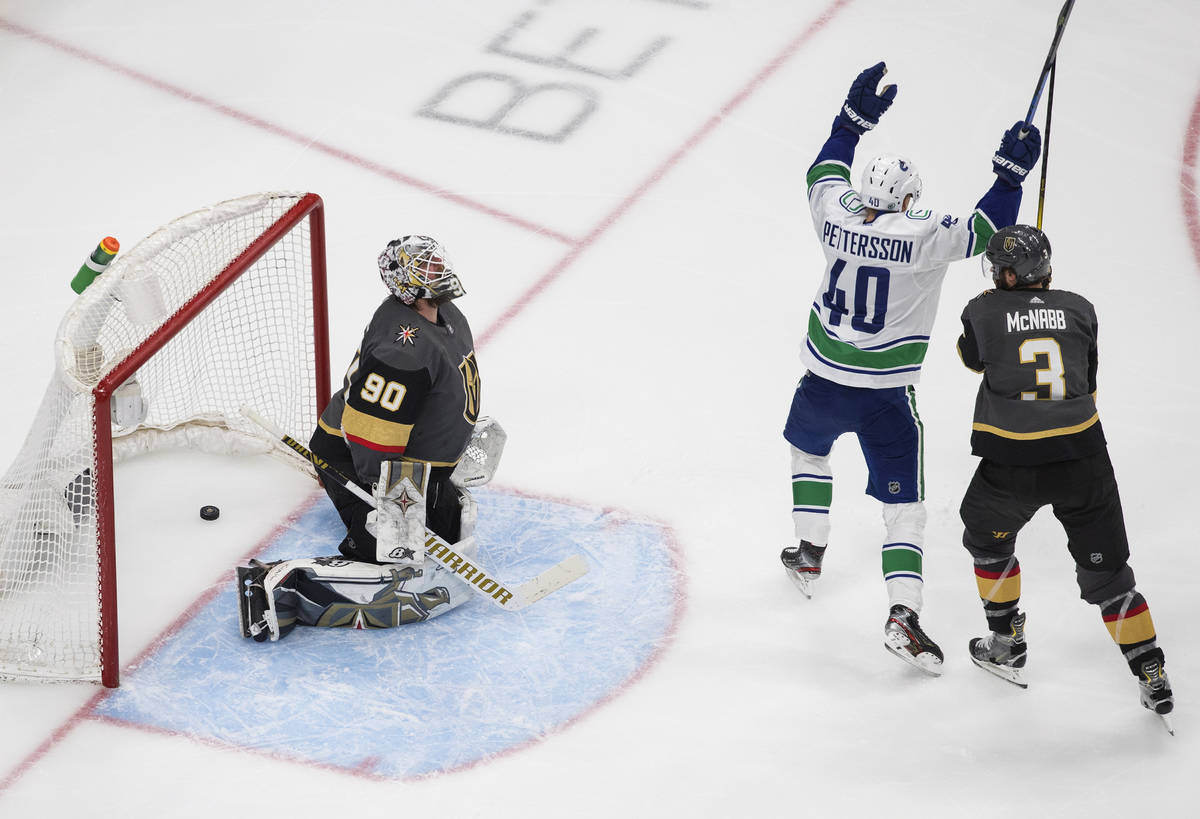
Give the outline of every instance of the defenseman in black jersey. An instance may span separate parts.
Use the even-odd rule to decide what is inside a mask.
[[[309,449],[340,472],[373,491],[375,508],[333,481],[323,485],[348,530],[336,557],[293,560],[238,569],[240,613],[244,637],[277,640],[297,625],[383,628],[427,619],[454,608],[471,594],[467,583],[433,561],[424,560],[427,527],[465,556],[472,555],[475,506],[466,488],[487,482],[498,459],[504,433],[488,419],[479,420],[480,380],[469,323],[452,301],[465,293],[442,245],[427,236],[412,235],[390,242],[378,258],[379,270],[389,294],[375,311],[338,392],[333,395],[312,436]],[[455,471],[465,450],[481,430],[490,430],[490,468]]]
[[[1025,614],[1019,611],[1020,567],[1014,551],[1017,534],[1041,506],[1049,504],[1066,531],[1082,599],[1100,607],[1102,618],[1140,684],[1141,703],[1165,719],[1173,707],[1172,693],[1147,603],[1135,587],[1120,497],[1095,404],[1097,364],[1097,319],[1092,303],[1076,293],[1051,289],[1050,243],[1040,230],[1024,224],[998,230],[988,243],[984,257],[996,287],[970,301],[962,314],[963,333],[957,347],[965,366],[983,375],[974,412],[972,451],[982,459],[961,504],[965,546],[974,558],[977,585],[991,634],[970,641],[969,650],[975,665],[1025,688],[1023,673],[1026,659]]]

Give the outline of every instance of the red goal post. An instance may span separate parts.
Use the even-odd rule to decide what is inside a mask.
[[[323,202],[317,194],[263,193],[224,202],[171,221],[119,258],[74,302],[57,331],[55,373],[22,450],[0,481],[0,678],[55,680],[98,680],[110,688],[119,683],[113,467],[124,456],[172,445],[221,452],[278,452],[239,411],[246,403],[286,429],[311,430],[330,395]]]

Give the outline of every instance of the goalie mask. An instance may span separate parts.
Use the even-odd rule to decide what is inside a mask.
[[[411,305],[419,298],[429,299],[437,303],[444,303],[464,295],[464,290],[442,245],[430,237],[421,235],[409,235],[390,242],[378,258],[381,278],[391,293],[405,304]]]

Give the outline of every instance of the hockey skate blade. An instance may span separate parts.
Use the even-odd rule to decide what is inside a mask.
[[[1013,668],[980,661],[972,655],[971,658],[973,663],[978,667],[1006,681],[1023,689],[1028,689],[1028,684],[1024,677],[1024,668]]]
[[[786,573],[791,581],[808,599],[812,598],[813,589],[816,579],[820,576],[813,573],[802,573],[789,569],[785,568]]]
[[[914,656],[908,649],[910,641],[903,633],[887,633],[885,637],[884,646],[891,653],[929,676],[937,677],[943,674],[942,663],[933,653],[923,652]]]
[[[1175,735],[1173,724],[1170,718],[1169,714],[1156,714],[1162,721],[1166,729],[1171,736]]]

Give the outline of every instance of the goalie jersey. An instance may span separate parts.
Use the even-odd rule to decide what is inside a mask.
[[[880,211],[871,223],[865,221],[868,211],[848,180],[858,135],[836,126],[807,174],[811,218],[826,259],[825,272],[808,316],[807,333],[801,356],[808,369],[818,376],[847,386],[883,388],[917,384],[937,309],[942,283],[950,262],[982,253],[993,232],[1015,222],[1022,191],[998,179],[969,216],[961,217],[924,210],[889,213]]]
[[[439,306],[439,320],[434,324],[391,295],[377,309],[363,335],[362,342],[344,378],[343,388],[334,394],[318,423],[326,433],[343,438],[352,456],[358,478],[369,485],[377,480],[382,460],[426,461],[435,466],[453,467],[464,452],[479,414],[481,382],[474,352],[472,332],[462,312],[450,302]]]
[[[1097,363],[1097,318],[1092,304],[1081,295],[1061,290],[1022,289],[987,291],[969,302],[962,314],[963,332],[957,343],[964,365],[983,374],[976,401],[972,437],[972,453],[994,462],[1009,465],[1034,465],[1081,458],[1102,451],[1106,445],[1095,402]]]

